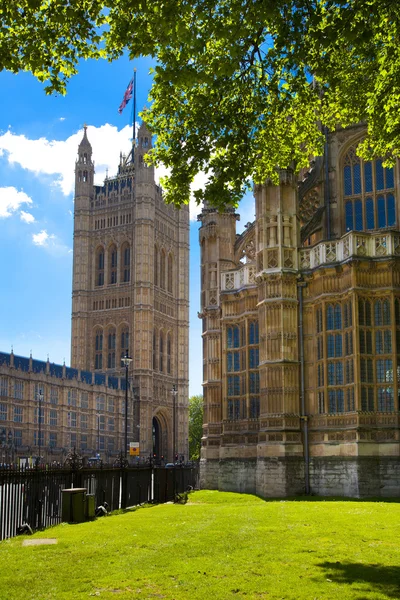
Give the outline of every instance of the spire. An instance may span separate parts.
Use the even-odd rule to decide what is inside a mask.
[[[90,153],[92,152],[92,148],[87,136],[87,126],[85,122],[84,127],[84,134],[82,139],[79,145],[79,151],[85,149],[90,149]]]
[[[84,196],[88,197],[92,191],[94,175],[94,164],[92,158],[92,147],[87,136],[87,126],[85,122],[83,137],[78,147],[78,156],[75,167],[75,199],[79,196]]]

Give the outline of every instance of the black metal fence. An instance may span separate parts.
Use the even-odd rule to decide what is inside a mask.
[[[62,490],[74,487],[86,488],[88,494],[94,494],[97,507],[107,502],[110,511],[147,502],[162,503],[174,500],[177,494],[181,494],[191,487],[197,487],[198,477],[198,468],[194,466],[169,468],[145,466],[146,467],[122,468],[106,467],[74,470],[69,468],[0,469],[0,540],[15,536],[26,523],[33,531],[61,523]]]

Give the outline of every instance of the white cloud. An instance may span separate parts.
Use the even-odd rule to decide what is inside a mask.
[[[56,235],[48,233],[44,228],[43,230],[36,234],[32,234],[32,241],[34,245],[39,246],[45,249],[54,257],[64,257],[72,253],[72,249],[65,245],[58,239]]]
[[[34,222],[35,222],[35,220],[34,216],[30,213],[23,211],[21,211],[20,214],[20,219],[26,223],[30,224]]]
[[[64,195],[68,195],[73,192],[74,184],[74,168],[78,147],[83,135],[83,129],[63,140],[49,140],[43,137],[38,139],[30,139],[23,135],[14,134],[11,129],[0,136],[0,157],[4,158],[12,165],[18,165],[38,176],[49,176],[53,178],[53,185],[60,187]],[[131,145],[132,128],[128,125],[118,132],[118,128],[109,124],[98,127],[88,126],[87,135],[93,149],[93,159],[95,163],[95,182],[103,185],[107,170],[110,177],[117,171],[120,151],[128,153]],[[208,177],[203,173],[198,173],[192,186],[192,190],[203,189]],[[192,195],[190,203],[190,218],[195,221],[201,209],[195,202]],[[160,167],[155,170],[155,178],[157,183],[167,172],[166,168]]]
[[[64,194],[68,195],[73,191],[74,183],[74,168],[78,147],[83,135],[83,129],[64,140],[49,140],[43,137],[38,139],[30,139],[23,135],[17,135],[9,130],[0,137],[0,155],[6,158],[11,165],[16,164],[38,176],[42,175],[53,176],[55,185],[59,186]],[[88,137],[92,145],[96,172],[96,180],[103,183],[108,168],[110,175],[117,171],[119,152],[130,149],[132,130],[128,125],[118,132],[117,127],[106,124],[98,128],[92,126],[88,126]]]
[[[52,234],[48,234],[46,230],[42,230],[40,233],[34,234],[32,236],[32,240],[35,245],[40,246],[44,246],[48,245],[49,241],[55,239],[55,236]]]
[[[61,121],[65,121],[65,117],[61,117],[60,116],[59,121],[63,122]]]
[[[18,191],[15,187],[9,186],[11,187],[4,187],[0,188],[0,218],[10,217],[14,212],[18,210],[21,205],[25,204],[32,205],[32,200],[26,193],[22,191]]]

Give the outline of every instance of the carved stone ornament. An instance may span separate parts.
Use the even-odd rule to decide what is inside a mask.
[[[256,251],[255,246],[254,239],[251,239],[246,245],[243,251],[243,255],[245,256],[248,261],[254,261],[255,259]]]
[[[318,190],[314,188],[303,197],[300,203],[299,212],[300,219],[303,224],[309,221],[320,206],[320,198]]]

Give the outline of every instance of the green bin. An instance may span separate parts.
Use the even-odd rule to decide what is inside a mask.
[[[84,522],[86,519],[86,488],[73,488],[62,490],[62,522],[77,523]]]

